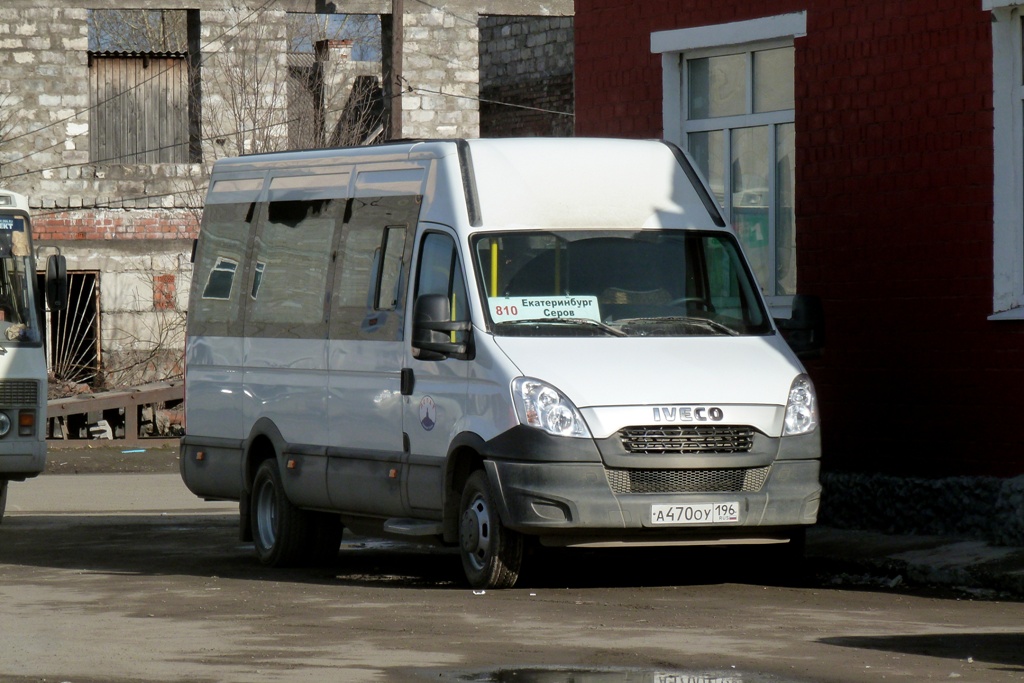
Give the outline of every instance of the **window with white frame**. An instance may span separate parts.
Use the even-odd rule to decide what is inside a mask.
[[[770,304],[784,306],[797,289],[795,215],[794,37],[805,34],[805,15],[801,13],[715,26],[659,32],[652,35],[652,51],[662,54],[665,137],[686,149],[697,163],[736,231]]]
[[[1024,104],[1024,6],[1004,0],[983,0],[983,9],[992,10],[994,175],[993,204],[993,319],[1024,319],[1024,195]]]

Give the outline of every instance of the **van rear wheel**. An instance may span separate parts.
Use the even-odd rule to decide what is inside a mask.
[[[478,469],[469,477],[463,489],[461,500],[459,527],[460,551],[464,571],[471,586],[475,588],[512,588],[518,579],[523,559],[523,539],[521,535],[504,527],[499,519],[486,473]]]
[[[285,493],[276,459],[270,458],[259,466],[254,481],[251,499],[251,513],[252,533],[258,559],[263,565],[277,567],[293,566],[302,563],[306,558],[308,524],[307,513],[292,504]]]

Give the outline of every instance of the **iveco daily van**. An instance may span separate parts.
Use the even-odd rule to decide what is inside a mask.
[[[819,430],[814,386],[773,321],[740,247],[707,187],[684,152],[664,142],[587,139],[499,139],[404,142],[373,147],[277,153],[218,160],[213,169],[197,248],[188,315],[182,476],[189,489],[202,498],[240,500],[241,532],[265,565],[286,565],[337,556],[343,528],[458,545],[467,578],[474,587],[507,587],[516,583],[526,543],[563,546],[797,542],[804,527],[815,522],[819,501]]]

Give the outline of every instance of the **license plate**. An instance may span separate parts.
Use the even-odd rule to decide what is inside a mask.
[[[739,502],[725,502],[723,503],[714,503],[679,505],[656,504],[651,506],[651,525],[705,524],[739,523]]]

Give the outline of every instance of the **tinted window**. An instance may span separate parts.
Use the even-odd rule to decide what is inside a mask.
[[[243,263],[255,209],[254,203],[207,204],[204,210],[202,227],[199,238],[200,243],[193,272],[194,294],[191,298],[188,320],[193,334],[223,335],[240,332],[240,285],[236,284],[241,272],[239,265]]]
[[[328,277],[335,226],[343,212],[344,200],[270,202],[267,217],[258,230],[253,250],[254,266],[249,289],[251,298],[250,309],[246,319],[246,334],[273,336],[320,336],[316,329],[325,324],[326,284]]]
[[[410,242],[407,237],[417,224],[421,200],[418,196],[386,196],[353,198],[338,246],[337,271],[334,281],[333,308],[331,314],[331,337],[337,339],[401,339],[405,287],[408,277]]]

